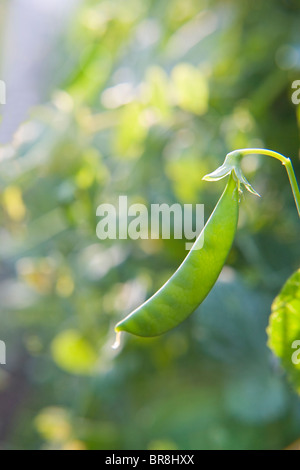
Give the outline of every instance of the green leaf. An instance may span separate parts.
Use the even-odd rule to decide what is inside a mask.
[[[269,337],[268,344],[276,356],[280,358],[281,362],[297,392],[300,394],[300,268],[290,278],[286,283],[280,293],[273,302],[269,325],[267,331]]]

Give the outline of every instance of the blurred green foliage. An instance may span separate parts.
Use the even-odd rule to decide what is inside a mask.
[[[57,66],[57,74],[51,83],[48,103],[32,111],[32,118],[19,129],[12,145],[1,149],[0,170],[0,253],[1,339],[7,343],[8,365],[0,368],[0,434],[2,448],[109,449],[274,449],[284,447],[300,435],[300,403],[267,345],[266,329],[272,301],[289,275],[300,266],[299,221],[285,171],[278,163],[263,157],[245,159],[245,172],[262,199],[246,194],[242,200],[239,230],[225,270],[205,302],[184,324],[162,337],[148,340],[126,336],[121,351],[112,351],[114,324],[161,286],[185,256],[185,240],[98,240],[96,236],[96,208],[102,202],[117,203],[119,195],[127,195],[131,203],[204,203],[207,219],[222,192],[225,182],[205,183],[201,177],[221,165],[227,152],[242,147],[268,147],[291,157],[298,177],[300,173],[298,124],[300,112],[291,101],[291,83],[300,77],[300,7],[296,1],[250,2],[187,0],[164,2],[156,0],[90,0],[83,2],[53,53]]]

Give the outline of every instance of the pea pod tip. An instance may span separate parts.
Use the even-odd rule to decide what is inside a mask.
[[[121,341],[120,342],[121,336],[121,331],[119,331],[116,329],[115,328],[116,334],[116,336],[115,341],[112,346],[112,349],[116,350],[117,349],[120,347]]]

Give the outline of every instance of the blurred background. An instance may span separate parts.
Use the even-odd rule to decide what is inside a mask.
[[[217,284],[199,309],[184,323],[166,335],[151,340],[124,335],[121,349],[112,351],[114,324],[158,289],[185,257],[185,240],[98,240],[96,209],[101,202],[117,203],[119,195],[127,195],[130,203],[203,203],[207,220],[223,190],[225,182],[207,183],[201,177],[217,168],[230,150],[245,147],[267,147],[290,157],[300,180],[299,139],[300,110],[291,100],[293,80],[300,80],[300,6],[296,0],[261,2],[222,0],[126,0],[64,0],[2,0],[0,7],[1,36],[0,79],[6,82],[6,104],[1,106],[0,146],[0,339],[7,344],[7,364],[0,367],[0,447],[8,449],[281,449],[300,437],[300,402],[267,345],[266,328],[273,300],[286,280],[300,266],[299,220],[286,174],[280,163],[266,157],[246,157],[244,171],[262,199],[248,193],[243,195],[238,232],[230,256]]]

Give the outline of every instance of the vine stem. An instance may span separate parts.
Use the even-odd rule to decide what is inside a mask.
[[[270,150],[266,149],[254,148],[248,148],[246,149],[240,149],[229,153],[228,156],[235,157],[254,154],[259,154],[269,156],[274,158],[280,160],[285,167],[286,168],[290,183],[296,205],[298,212],[300,218],[300,192],[299,188],[293,167],[291,160],[283,155],[277,152]]]

